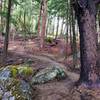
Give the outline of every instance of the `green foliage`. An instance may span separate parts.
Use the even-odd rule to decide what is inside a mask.
[[[17,77],[18,73],[18,69],[15,67],[14,67],[10,69],[11,71],[11,76],[13,77]]]
[[[51,43],[53,42],[53,38],[49,37],[48,36],[45,40],[46,42]]]
[[[35,32],[33,33],[37,33],[38,25],[38,17],[40,12],[40,8],[41,0],[12,0],[12,8],[10,22],[11,23],[15,26],[16,31],[18,31],[18,32],[22,31],[22,35],[23,33],[31,35],[28,33],[32,32],[31,33]],[[63,19],[69,20],[65,17],[69,16],[70,18],[70,12],[66,12],[69,10],[70,10],[70,0],[48,0],[48,10],[47,8],[48,14],[48,18],[50,18],[50,22],[53,22],[52,21],[52,20],[56,15],[56,17],[59,16],[61,18],[65,18]],[[3,20],[6,19],[7,11],[7,6],[8,0],[4,0],[2,4],[3,4],[2,7],[2,11],[0,11],[0,14],[3,18]],[[6,22],[3,22],[1,23],[5,25],[3,25],[4,28],[6,24],[5,23]],[[50,23],[48,23],[50,24],[52,23]]]

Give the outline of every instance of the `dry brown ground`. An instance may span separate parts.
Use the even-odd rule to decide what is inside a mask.
[[[74,87],[74,83],[78,80],[79,76],[79,74],[74,73],[70,72],[66,69],[68,69],[67,63],[66,66],[62,63],[64,60],[61,48],[60,46],[62,46],[59,44],[55,46],[46,45],[45,49],[42,51],[40,51],[39,46],[39,40],[37,39],[33,39],[35,40],[29,40],[25,42],[26,41],[10,41],[9,48],[9,53],[8,57],[7,64],[19,64],[27,62],[27,60],[31,60],[32,64],[31,65],[33,68],[40,69],[50,66],[53,66],[51,65],[56,64],[63,67],[65,69],[68,76],[66,79],[57,81],[57,80],[44,84],[40,85],[35,85],[36,88],[38,93],[37,94],[35,99],[33,100],[100,100],[100,90],[98,89],[87,89],[80,87],[78,88]],[[2,43],[0,46],[2,47]],[[70,53],[70,50],[69,51]]]

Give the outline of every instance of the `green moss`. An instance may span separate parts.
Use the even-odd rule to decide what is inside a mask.
[[[11,73],[11,77],[15,77],[13,78],[17,77],[18,73],[18,69],[15,67],[11,67],[10,69]]]
[[[34,70],[30,67],[19,67],[18,69],[18,73],[21,75],[29,76],[32,75],[33,71]]]
[[[12,77],[16,78],[17,76],[24,77],[28,77],[34,74],[35,72],[35,70],[30,67],[29,67],[22,65],[19,65],[15,66],[10,66],[9,68],[11,72],[11,77]]]

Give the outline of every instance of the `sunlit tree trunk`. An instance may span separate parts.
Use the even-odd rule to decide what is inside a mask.
[[[59,23],[59,15],[57,18],[57,23],[56,32],[55,39],[57,39],[58,35]]]
[[[64,17],[62,20],[61,30],[60,35],[62,39],[63,36],[63,31],[64,21]]]
[[[55,18],[53,18],[52,23],[52,36],[55,37],[55,32],[54,34],[55,28]]]

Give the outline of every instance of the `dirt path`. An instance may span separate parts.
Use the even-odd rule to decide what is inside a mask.
[[[29,58],[38,64],[34,65],[37,66],[34,68],[44,68],[48,67],[57,66],[62,67],[65,71],[67,75],[66,79],[57,81],[53,81],[48,83],[39,85],[35,85],[35,87],[36,87],[38,91],[38,96],[37,94],[36,100],[71,100],[71,96],[70,92],[73,87],[74,82],[78,80],[79,76],[78,74],[67,71],[67,66],[64,66],[64,65],[60,63],[55,61],[54,59],[53,61],[53,57],[50,57],[49,55],[49,57],[45,55],[43,56],[44,55],[40,55],[24,54],[24,56],[22,53],[21,57],[23,55],[25,59],[26,58]],[[18,56],[18,53],[17,54]]]
[[[35,87],[36,87],[38,91],[38,96],[37,94],[36,100],[72,100],[71,97],[71,93],[70,95],[71,90],[73,87],[74,82],[78,80],[79,76],[78,74],[74,73],[68,71],[67,68],[69,66],[65,66],[57,61],[58,58],[54,58],[56,57],[52,54],[51,54],[44,52],[41,53],[34,42],[29,42],[25,43],[28,44],[23,46],[20,41],[19,41],[15,43],[11,42],[9,46],[9,50],[11,53],[12,55],[8,58],[14,60],[15,58],[15,64],[18,61],[22,62],[23,59],[24,64],[26,61],[30,59],[32,62],[32,67],[39,69],[37,68],[43,68],[57,66],[62,67],[65,71],[67,75],[66,79],[57,81],[53,81],[48,83],[39,85],[35,85]],[[34,45],[34,48],[31,47]],[[68,58],[71,59],[71,57]],[[12,61],[11,62],[12,64]]]
[[[50,59],[50,58],[42,56],[34,56],[32,57],[47,63],[48,61],[48,65],[46,65],[51,67],[54,66],[59,66],[63,68],[66,72],[68,76],[65,80],[64,80],[53,82],[48,83],[40,85],[36,85],[36,87],[37,87],[39,91],[38,95],[37,100],[71,100],[71,97],[69,93],[71,89],[72,87],[73,89],[73,83],[78,80],[79,76],[80,75],[67,71],[67,70],[66,66],[63,65]]]

